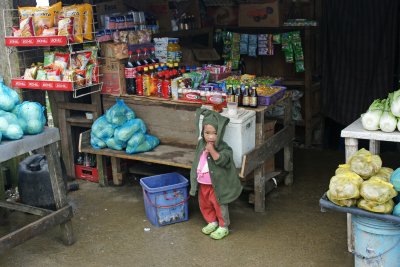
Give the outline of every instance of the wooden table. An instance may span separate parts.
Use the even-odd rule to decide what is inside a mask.
[[[373,154],[379,155],[380,151],[380,141],[396,142],[400,142],[400,132],[396,131],[391,133],[386,133],[382,131],[369,131],[364,129],[361,122],[361,117],[341,131],[341,137],[345,138],[345,151],[346,163],[351,157],[351,156],[359,150],[358,145],[358,139],[364,139],[369,140],[369,151]],[[354,238],[352,232],[351,214],[347,214],[347,226],[348,244],[348,248],[349,252],[354,252]]]
[[[72,227],[71,219],[73,215],[72,207],[67,203],[66,191],[62,176],[60,163],[57,146],[57,143],[60,139],[59,130],[56,128],[46,128],[43,133],[36,135],[28,135],[19,140],[11,141],[3,141],[0,145],[0,163],[33,150],[40,148],[44,148],[47,159],[51,182],[53,192],[57,210],[55,211],[39,208],[12,202],[0,201],[0,207],[11,210],[15,210],[36,215],[42,217],[37,220],[0,238],[0,253],[10,248],[14,247],[31,238],[51,228],[56,225],[60,225],[64,243],[69,246],[75,242]],[[0,183],[0,187],[4,188],[3,183]]]
[[[103,156],[110,156],[114,184],[120,184],[123,174],[120,168],[120,159],[136,160],[190,169],[194,156],[194,152],[197,141],[195,119],[195,112],[202,104],[175,101],[144,97],[132,96],[122,96],[124,103],[135,111],[137,117],[141,118],[145,123],[149,133],[156,136],[162,141],[153,151],[130,155],[124,152],[110,149],[93,149],[90,144],[90,132],[82,133],[80,139],[80,151],[97,155],[97,160],[100,185],[107,185],[107,180]],[[284,149],[284,170],[288,173],[285,179],[287,186],[293,182],[293,151],[292,142],[294,138],[294,128],[291,116],[291,98],[289,93],[278,102],[285,107],[285,114],[282,129],[266,141],[264,141],[265,129],[264,125],[266,112],[274,106],[260,106],[252,110],[256,111],[256,148],[243,157],[242,167],[239,171],[241,178],[245,177],[254,171],[254,196],[255,211],[260,212],[265,211],[266,182],[274,177],[265,173],[264,162],[275,155],[280,150]],[[105,111],[115,104],[115,97],[103,94],[103,107]]]

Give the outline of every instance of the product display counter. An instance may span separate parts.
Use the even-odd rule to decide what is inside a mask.
[[[90,131],[82,133],[80,137],[80,152],[88,153],[97,155],[97,162],[99,174],[99,183],[104,186],[107,182],[104,160],[104,156],[110,156],[112,168],[114,184],[121,184],[123,173],[120,166],[120,159],[126,159],[135,160],[172,166],[189,169],[191,166],[197,141],[195,119],[195,112],[202,104],[167,100],[156,98],[130,96],[121,96],[125,104],[134,110],[137,116],[145,122],[148,129],[148,133],[158,137],[161,142],[153,151],[130,155],[125,152],[108,149],[94,150],[90,144]],[[283,149],[284,153],[284,169],[287,173],[284,184],[290,185],[293,181],[293,151],[292,142],[294,138],[294,128],[291,118],[291,99],[289,93],[276,103],[285,106],[285,112],[283,128],[265,141],[265,123],[266,111],[274,106],[261,106],[250,109],[255,111],[255,148],[243,155],[241,167],[237,170],[244,181],[248,175],[254,172],[254,197],[255,211],[262,213],[265,209],[266,182],[274,177],[265,173],[264,162]],[[115,96],[103,95],[103,107],[105,111],[115,104]],[[243,143],[241,139],[239,143]]]

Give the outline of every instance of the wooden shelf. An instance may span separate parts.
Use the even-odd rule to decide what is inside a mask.
[[[87,119],[86,117],[82,116],[70,116],[72,117],[67,117],[66,120],[69,123],[73,126],[91,126],[93,122],[93,119]]]
[[[213,32],[213,28],[198,28],[200,29],[187,30],[164,32],[153,34],[153,38],[166,37],[189,37],[201,35],[210,34],[210,32]]]

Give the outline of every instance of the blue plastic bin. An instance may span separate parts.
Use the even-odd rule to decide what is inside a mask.
[[[165,174],[142,178],[140,181],[143,191],[143,195],[146,215],[152,224],[156,226],[161,226],[171,224],[188,220],[188,192],[187,188],[189,183],[187,179],[178,173],[169,173]]]

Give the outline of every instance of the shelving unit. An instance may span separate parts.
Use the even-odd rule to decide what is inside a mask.
[[[295,31],[300,31],[302,39],[304,58],[304,63],[305,73],[295,73],[293,64],[284,63],[284,57],[280,49],[275,49],[275,56],[259,56],[255,58],[246,57],[254,66],[254,72],[258,77],[264,74],[283,77],[283,85],[291,89],[298,89],[303,91],[304,95],[302,101],[302,109],[303,121],[295,121],[296,126],[304,127],[304,144],[308,147],[315,143],[313,139],[314,132],[320,124],[321,128],[322,118],[320,112],[320,82],[312,80],[317,68],[317,46],[316,42],[318,27],[310,26],[284,26],[280,27],[264,27],[260,28],[246,27],[223,27],[224,30],[240,33],[256,34],[269,33],[271,34]],[[253,71],[248,70],[247,73],[253,73]],[[315,141],[319,143],[320,139]]]
[[[48,92],[49,96],[54,102],[54,114],[57,114],[61,139],[61,152],[68,177],[75,177],[74,159],[77,153],[77,145],[73,137],[74,127],[86,128],[90,128],[94,120],[98,118],[102,114],[100,92],[102,88],[102,82],[100,82],[100,75],[97,71],[96,82],[80,86],[74,81],[27,80],[21,77],[24,73],[25,69],[33,63],[43,60],[44,52],[49,50],[53,47],[64,49],[69,55],[69,63],[73,54],[90,51],[85,49],[84,44],[90,44],[99,48],[98,42],[95,41],[95,24],[92,20],[93,36],[93,41],[85,41],[81,43],[70,42],[66,36],[46,36],[18,37],[12,36],[12,28],[18,20],[18,12],[14,9],[3,9],[3,28],[5,36],[5,41],[8,57],[8,64],[11,75],[11,87],[16,88],[38,90],[43,90]],[[11,62],[12,54],[16,54],[19,62]],[[89,112],[93,115],[93,119],[86,119],[85,112]],[[100,62],[95,62],[95,68],[100,69]]]

